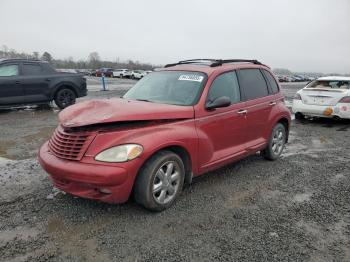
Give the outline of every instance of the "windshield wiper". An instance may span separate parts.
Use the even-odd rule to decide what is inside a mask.
[[[127,98],[123,96],[120,97],[120,98],[132,100],[134,100],[146,102],[154,102],[146,99],[129,98]]]
[[[145,99],[136,99],[134,100],[147,102],[152,102],[152,101]]]

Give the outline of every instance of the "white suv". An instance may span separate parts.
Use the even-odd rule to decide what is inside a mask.
[[[146,74],[147,76],[147,72],[143,70],[135,70],[131,72],[131,78],[135,79],[139,79],[143,78]]]
[[[113,77],[119,77],[121,78],[126,77],[130,77],[131,75],[131,71],[127,69],[116,69],[111,73],[113,73]]]

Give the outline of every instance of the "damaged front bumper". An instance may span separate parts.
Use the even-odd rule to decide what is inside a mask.
[[[121,167],[107,165],[86,163],[61,159],[51,154],[48,147],[48,142],[46,142],[40,149],[38,158],[41,165],[50,176],[55,186],[61,190],[76,196],[97,200],[109,203],[122,203],[127,201],[131,191],[133,180],[131,180],[126,169]]]

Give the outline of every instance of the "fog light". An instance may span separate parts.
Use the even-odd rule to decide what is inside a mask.
[[[109,189],[105,188],[98,188],[98,191],[101,193],[107,194],[111,194],[113,192]]]
[[[333,109],[329,107],[330,108],[324,109],[326,110],[322,113],[326,116],[328,116],[332,115],[333,111]]]

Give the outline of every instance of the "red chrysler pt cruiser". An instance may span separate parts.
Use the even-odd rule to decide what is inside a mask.
[[[121,98],[81,102],[64,109],[59,115],[59,125],[50,139],[41,148],[39,154],[40,165],[49,173],[55,187],[76,196],[112,203],[121,203],[127,201],[132,191],[137,202],[150,210],[161,211],[171,206],[181,193],[184,183],[190,183],[192,178],[260,151],[266,159],[275,160],[280,156],[288,137],[291,118],[289,110],[285,106],[279,85],[269,67],[255,60],[229,59],[231,60],[195,59],[167,65],[159,71],[151,73],[144,77]]]

